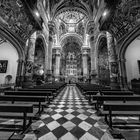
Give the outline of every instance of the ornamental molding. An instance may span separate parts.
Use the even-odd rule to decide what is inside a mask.
[[[108,23],[109,27],[109,30],[111,34],[113,34],[116,39],[116,40],[120,40],[122,38],[127,34],[131,32],[136,26],[140,24],[140,2],[137,1],[139,0],[129,0],[125,1],[123,0],[122,3],[121,3],[117,5],[115,13],[111,21],[111,22]]]
[[[63,35],[60,39],[59,41],[62,47],[65,43],[65,41],[67,38],[71,38],[72,40],[70,41],[74,40],[73,41],[79,42],[77,43],[80,44],[82,46],[84,42],[84,41],[80,35],[75,33],[68,33],[64,35]]]
[[[3,0],[5,1],[1,1],[0,6],[0,22],[8,29],[19,38],[21,38],[21,40],[26,41],[28,37],[32,34],[33,26],[29,19],[27,14],[25,12],[25,8],[24,8],[22,3],[21,0]]]

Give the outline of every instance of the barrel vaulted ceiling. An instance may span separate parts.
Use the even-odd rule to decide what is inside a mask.
[[[88,18],[89,21],[92,21],[91,24],[95,24],[94,23],[97,18],[97,23],[99,26],[100,31],[105,30],[110,31],[114,36],[117,40],[119,40],[124,37],[136,27],[140,24],[140,0],[0,0],[0,27],[6,30],[11,34],[12,34],[17,37],[17,38],[23,42],[25,42],[30,35],[36,30],[42,30],[42,26],[44,21],[41,14],[39,18],[35,16],[34,12],[38,10],[37,7],[37,3],[41,1],[43,2],[44,8],[45,11],[49,21],[55,21],[53,20],[57,18],[56,17],[60,16],[60,19],[65,21],[66,22],[71,22],[73,19],[73,22],[79,22],[84,17]],[[108,12],[106,16],[102,15],[105,10]],[[73,14],[69,14],[72,10]],[[81,24],[81,28],[83,28],[82,26]]]
[[[100,5],[102,0],[48,0],[46,4],[46,8],[49,8],[47,9],[51,12],[49,12],[52,18],[53,18],[62,12],[69,10],[73,10],[80,11],[84,14],[85,14],[92,19],[95,15]]]

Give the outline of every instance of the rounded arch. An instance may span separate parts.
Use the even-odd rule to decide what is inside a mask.
[[[96,48],[97,58],[96,62],[97,60],[96,65],[98,66],[96,66],[98,73],[99,84],[107,86],[111,85],[110,84],[110,73],[109,66],[108,55],[107,40],[106,36],[106,32],[102,32],[98,35],[97,39]]]
[[[139,33],[140,29],[140,25],[134,29],[126,38],[122,43],[121,42],[120,48],[118,52],[118,57],[120,60],[125,59],[124,56],[125,56],[125,52],[128,46],[134,39],[140,35],[140,31]]]
[[[102,32],[98,35],[96,43],[95,47],[96,45],[96,51],[98,55],[99,45],[99,44],[102,38],[106,38],[106,32],[104,32],[106,31]]]
[[[62,8],[58,9],[55,9],[56,12],[55,13],[53,16],[53,20],[60,14],[67,11],[73,11],[71,10],[76,11],[77,11],[85,15],[87,19],[89,19],[89,15],[91,15],[87,12],[84,12],[86,11],[82,9],[77,7],[76,8],[74,7],[72,8],[66,7],[64,8],[60,9]]]
[[[0,37],[2,37],[3,39],[3,37],[13,45],[16,49],[18,53],[20,60],[23,60],[24,62],[25,58],[25,54],[24,49],[25,45],[22,41],[22,43],[19,43],[19,40],[18,40],[11,34],[9,32],[6,28],[2,28],[4,27],[0,25]]]
[[[46,54],[47,49],[46,46],[45,37],[43,33],[37,33],[36,41],[37,39],[41,39],[43,42],[43,48]]]
[[[73,40],[79,44],[81,47],[83,45],[83,41],[81,37],[79,35],[75,34],[66,34],[61,38],[60,39],[60,43],[62,47],[67,43],[68,39],[72,39]]]
[[[19,39],[17,39],[19,38],[10,33],[8,29],[6,27],[1,24],[0,25],[0,37],[4,38],[8,42],[14,47],[17,52],[18,58],[17,70],[15,74],[15,81],[13,81],[17,84],[15,85],[21,85],[21,84],[23,80],[24,73],[23,71],[24,67],[25,55],[25,50],[24,52],[26,44],[26,43]]]
[[[45,63],[46,58],[45,60],[47,48],[46,46],[45,39],[44,35],[40,32],[37,32],[35,44],[34,60],[33,75],[33,80],[36,82],[38,82],[39,79],[45,80],[44,79]]]
[[[120,79],[121,87],[125,89],[131,88],[130,86],[132,85],[128,85],[131,83],[128,83],[127,76],[126,65],[125,61],[126,63],[125,53],[128,47],[140,34],[139,29],[140,31],[140,25],[138,25],[138,26],[134,28],[132,32],[130,33],[129,34],[120,45],[120,47],[118,51],[119,66],[120,72]]]

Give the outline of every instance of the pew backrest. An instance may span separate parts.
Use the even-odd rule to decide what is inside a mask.
[[[100,92],[104,95],[131,95],[135,94],[131,91],[113,91],[109,90],[111,91],[102,91]]]
[[[32,113],[33,111],[33,105],[31,104],[0,104],[0,112],[5,112],[20,113]]]
[[[111,102],[105,102],[103,108],[104,110],[115,111],[140,111],[140,103],[133,103],[133,104],[128,102],[126,103]]]

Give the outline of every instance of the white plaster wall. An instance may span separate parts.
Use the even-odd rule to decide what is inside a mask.
[[[138,38],[136,38],[128,47],[125,54],[126,62],[127,79],[129,84],[131,80],[135,78],[135,79],[139,79],[140,77],[140,75],[138,67],[138,62],[136,61],[140,60],[140,39]]]
[[[0,44],[0,60],[8,60],[7,70],[6,73],[0,73],[0,84],[4,84],[5,82],[5,76],[8,75],[12,75],[12,79],[10,83],[14,83],[16,79],[17,69],[18,63],[17,61],[19,57],[18,58],[18,53],[14,46],[8,42],[3,42],[5,43]]]

